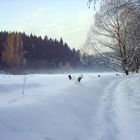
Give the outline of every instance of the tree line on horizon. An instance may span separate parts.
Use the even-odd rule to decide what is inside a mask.
[[[70,48],[67,43],[64,42],[62,38],[60,38],[60,40],[48,38],[46,35],[43,39],[41,36],[32,35],[34,34],[26,35],[25,33],[17,32],[9,32],[3,31],[5,32],[0,32],[0,64],[1,70],[6,70],[10,71],[11,69],[18,70],[28,69],[29,70],[50,69],[71,69],[79,66],[82,65],[81,60],[81,54],[79,50],[73,49]]]

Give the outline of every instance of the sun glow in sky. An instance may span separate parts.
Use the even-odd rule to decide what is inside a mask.
[[[38,36],[41,35],[43,38],[46,34],[48,37],[60,39],[60,37],[62,37],[64,41],[68,43],[69,46],[73,48],[73,47],[78,48],[82,46],[86,39],[87,35],[88,32],[93,21],[94,10],[93,8],[89,9],[87,5],[87,0],[0,0],[0,20],[1,18],[0,29],[2,31],[19,31],[24,32],[28,34],[32,33]]]

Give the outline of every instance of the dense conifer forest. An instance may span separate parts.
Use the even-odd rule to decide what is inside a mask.
[[[79,50],[71,49],[68,45],[68,44],[64,42],[62,38],[60,38],[60,40],[48,38],[46,35],[43,39],[41,36],[37,36],[32,34],[28,35],[24,33],[18,32],[9,32],[3,31],[5,32],[0,32],[0,62],[1,70],[8,71],[8,72],[28,70],[33,71],[41,70],[48,71],[53,69],[62,70],[69,70],[78,67],[82,65],[81,56],[81,54]]]

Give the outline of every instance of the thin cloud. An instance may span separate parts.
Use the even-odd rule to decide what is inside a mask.
[[[68,15],[57,13],[52,13],[48,10],[44,8],[41,8],[27,15],[21,20],[19,25],[17,26],[17,30],[24,31],[28,33],[32,33],[43,36],[46,35],[50,37],[55,38],[55,37],[59,39],[61,37],[72,47],[77,47],[77,48],[82,45],[85,41],[87,34],[88,31],[93,18],[93,11],[89,10],[81,11],[77,13],[75,14],[77,15]]]

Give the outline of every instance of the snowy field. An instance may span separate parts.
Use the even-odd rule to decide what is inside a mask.
[[[74,80],[70,81],[66,74],[48,75],[29,75],[25,77],[26,81],[25,90],[23,96],[23,82],[24,76],[20,76],[0,75],[0,140],[140,140],[140,76],[138,73],[137,75],[123,76],[123,74],[115,75],[115,73],[102,73],[100,78],[97,73],[85,73],[81,82],[82,83],[78,83]],[[72,74],[76,78],[79,74]]]

